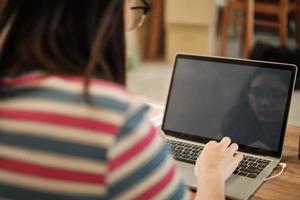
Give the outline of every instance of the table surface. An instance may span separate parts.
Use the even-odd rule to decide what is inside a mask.
[[[282,162],[286,162],[287,166],[283,174],[279,176],[264,183],[256,192],[251,199],[255,200],[268,199],[281,199],[296,200],[300,200],[300,160],[298,160],[298,154],[300,131],[300,127],[294,126],[289,125],[287,129],[284,145],[283,153]],[[277,174],[279,169],[273,172],[273,174]]]
[[[270,180],[266,181],[254,194],[251,198],[253,200],[259,200],[274,199],[278,200],[281,199],[296,200],[300,200],[300,160],[298,160],[298,154],[300,131],[300,126],[295,126],[289,125],[287,128],[285,140],[283,150],[282,162],[286,162],[287,166],[284,171],[280,176]],[[154,116],[163,111],[156,109],[150,109],[150,116]],[[281,168],[274,170],[273,175],[278,173]]]

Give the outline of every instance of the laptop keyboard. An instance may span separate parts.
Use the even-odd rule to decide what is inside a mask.
[[[234,174],[251,178],[256,178],[264,168],[266,168],[271,161],[269,160],[253,157],[244,155],[244,157],[242,161],[240,162],[238,166],[233,173]]]
[[[203,146],[177,141],[167,139],[167,142],[170,146],[171,153],[173,154],[175,159],[181,161],[193,164],[195,164],[195,163],[203,148]],[[250,178],[256,178],[261,172],[265,168],[266,168],[271,161],[269,160],[244,155],[243,159],[233,173],[234,174],[247,177]]]
[[[167,142],[170,146],[171,152],[176,160],[187,162],[193,164],[195,164],[197,159],[201,152],[203,148],[203,146],[177,141],[167,139]]]

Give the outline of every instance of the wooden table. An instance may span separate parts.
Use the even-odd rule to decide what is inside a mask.
[[[300,200],[300,160],[298,160],[298,154],[300,131],[300,127],[288,125],[284,146],[282,162],[286,162],[287,166],[283,174],[279,176],[264,183],[255,193],[252,198],[253,200],[270,199],[275,199]],[[278,170],[275,170],[273,174],[277,174]]]
[[[254,194],[251,199],[254,200],[264,200],[268,199],[277,200],[300,200],[300,160],[298,160],[298,154],[300,131],[300,126],[295,126],[289,125],[287,129],[283,153],[282,162],[285,162],[287,165],[282,175],[273,179],[266,181]],[[164,112],[160,109],[151,109],[149,115],[154,116],[158,114]],[[278,173],[281,168],[274,170],[273,175]]]

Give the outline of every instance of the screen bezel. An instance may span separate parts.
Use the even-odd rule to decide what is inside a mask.
[[[202,143],[206,143],[213,139],[199,136],[191,135],[193,133],[185,133],[179,132],[172,130],[167,130],[165,127],[165,123],[169,107],[169,103],[171,94],[171,90],[174,82],[175,72],[176,74],[177,63],[179,59],[190,59],[200,61],[206,61],[211,62],[231,64],[240,65],[244,65],[254,67],[274,69],[280,69],[287,70],[292,72],[292,76],[290,82],[288,91],[288,95],[286,103],[284,116],[280,138],[280,142],[279,144],[278,151],[265,150],[260,148],[251,147],[246,145],[239,144],[239,151],[244,152],[260,155],[275,157],[280,158],[282,154],[283,143],[287,125],[288,116],[290,108],[292,94],[294,89],[295,82],[297,69],[297,65],[290,64],[270,62],[251,60],[243,59],[239,59],[219,57],[207,56],[194,55],[186,54],[177,54],[175,57],[174,64],[171,81],[168,92],[167,100],[164,115],[162,126],[162,129],[165,134],[178,138],[192,141]]]

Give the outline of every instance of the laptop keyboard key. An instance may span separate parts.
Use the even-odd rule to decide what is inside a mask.
[[[257,168],[252,166],[248,166],[247,169],[254,171],[258,170],[257,169]]]
[[[243,172],[239,172],[238,175],[243,176],[247,176],[247,173]]]
[[[256,178],[258,176],[253,174],[248,174],[247,177],[252,178]]]

